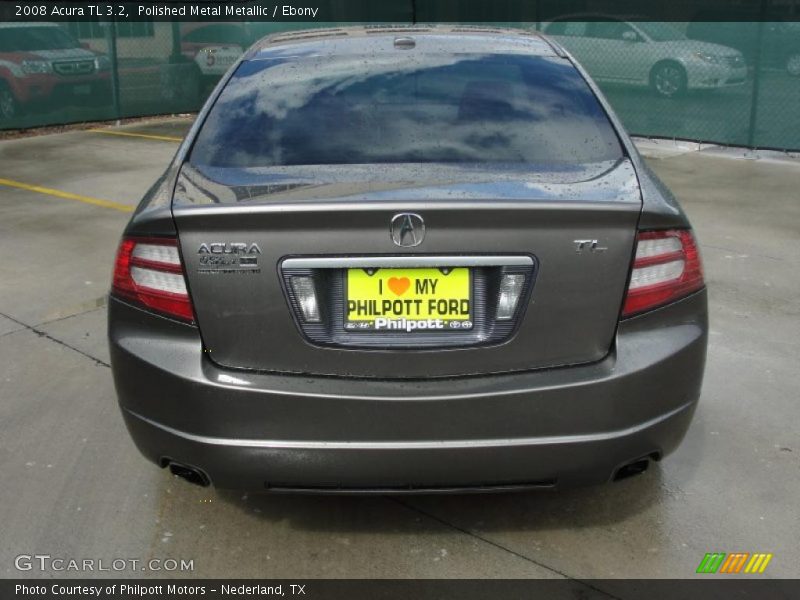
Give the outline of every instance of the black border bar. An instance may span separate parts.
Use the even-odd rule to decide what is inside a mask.
[[[636,599],[640,598],[685,600],[691,598],[702,598],[706,600],[788,600],[800,597],[800,580],[773,580],[752,576],[730,577],[707,575],[704,579],[682,580],[587,580],[565,579],[535,580],[371,580],[342,579],[338,580],[297,580],[125,579],[53,579],[33,580],[9,579],[0,581],[0,597],[5,600],[26,598],[31,599],[75,600],[89,598],[105,600],[144,600],[182,598],[201,598],[205,600],[287,598],[298,600],[350,600],[356,598],[388,600],[476,600],[480,599],[515,600],[543,598],[550,600]]]
[[[800,0],[249,0],[141,1],[119,0],[115,1],[29,0],[0,0],[0,21],[45,21],[54,22],[112,20],[123,21],[222,21],[335,23],[340,22],[365,23],[397,23],[472,22],[488,23],[541,22],[568,15],[590,13],[598,20],[617,18],[646,21],[800,21]]]

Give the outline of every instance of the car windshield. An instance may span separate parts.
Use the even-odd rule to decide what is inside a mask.
[[[70,49],[79,47],[79,43],[68,33],[59,27],[43,27],[29,27],[19,28],[13,27],[0,29],[0,51],[5,52]]]
[[[584,163],[618,159],[622,154],[620,143],[605,113],[588,84],[568,61],[559,58],[524,55],[401,55],[379,54],[324,57],[258,59],[242,63],[216,102],[196,139],[189,161],[196,167],[257,167],[289,165],[399,163]]]
[[[679,30],[667,23],[661,22],[640,22],[636,24],[650,39],[656,42],[673,41],[682,41],[688,38]]]

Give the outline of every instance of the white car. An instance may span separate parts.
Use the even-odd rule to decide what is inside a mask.
[[[186,24],[182,32],[181,47],[182,53],[196,64],[202,77],[208,83],[215,83],[238,59],[250,44],[247,29],[242,24],[234,23],[202,23],[198,24]]]
[[[200,49],[195,56],[194,60],[204,77],[219,79],[228,69],[232,65],[236,62],[243,52],[243,49],[239,46],[207,46]]]
[[[617,20],[599,16],[582,14],[567,16],[543,25],[543,31],[560,44],[582,64],[593,78],[600,81],[650,87],[658,94],[665,97],[677,96],[688,90],[711,89],[744,84],[747,76],[747,67],[742,53],[726,46],[688,39],[682,32],[668,23],[643,21],[637,22]]]

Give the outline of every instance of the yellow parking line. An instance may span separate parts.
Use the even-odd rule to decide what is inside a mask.
[[[181,142],[184,138],[169,136],[147,134],[123,131],[119,131],[104,129],[90,129],[89,132],[102,134],[141,138],[173,142]]]
[[[123,212],[132,212],[135,207],[116,202],[72,193],[36,185],[29,184],[8,179],[0,178],[0,185],[16,188],[66,199],[78,201],[88,204],[116,210]]]

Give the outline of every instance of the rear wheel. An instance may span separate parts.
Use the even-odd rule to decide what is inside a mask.
[[[5,122],[10,121],[19,116],[19,108],[16,99],[8,85],[3,82],[0,82],[0,122]]]
[[[660,96],[670,98],[682,95],[687,90],[687,78],[685,70],[681,65],[673,62],[663,62],[654,66],[650,79],[652,89]]]
[[[791,55],[787,58],[785,67],[787,72],[791,75],[796,77],[800,76],[800,53],[796,53]]]

